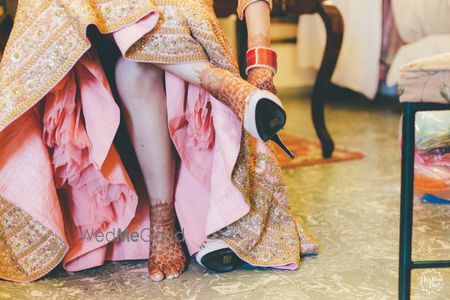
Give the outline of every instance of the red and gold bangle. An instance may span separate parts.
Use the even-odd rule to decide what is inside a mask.
[[[247,75],[250,70],[254,68],[260,68],[258,67],[270,69],[273,73],[274,76],[277,71],[277,53],[273,50],[269,48],[263,47],[254,47],[256,48],[249,49],[246,54],[246,58],[247,66],[246,71]]]

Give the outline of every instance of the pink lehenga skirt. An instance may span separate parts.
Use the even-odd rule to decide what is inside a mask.
[[[91,49],[79,58],[43,98],[10,122],[0,133],[0,278],[22,282],[33,281],[43,276],[60,263],[69,271],[76,271],[98,266],[109,260],[147,259],[149,250],[149,203],[147,194],[136,182],[132,183],[113,141],[120,122],[120,110],[111,93],[107,80],[95,51]],[[253,265],[297,269],[301,254],[313,253],[316,248],[289,212],[286,189],[272,151],[269,146],[249,136],[230,108],[213,97],[204,90],[166,73],[166,90],[169,130],[180,160],[176,181],[175,202],[177,215],[190,253],[194,255],[208,237],[223,240],[243,259]],[[117,44],[125,57],[138,61],[153,62],[178,62],[176,52],[158,50],[158,43],[166,43],[174,37],[163,34],[165,25],[156,11],[150,11],[140,20],[113,32]],[[190,61],[204,59],[208,52],[201,40],[189,35],[185,41],[192,44],[193,51],[200,46],[206,50]],[[232,58],[227,58],[228,49],[214,53],[232,70],[234,65]],[[167,4],[158,11],[167,14],[179,11]],[[213,32],[218,40],[224,40],[213,23]],[[168,55],[173,57],[156,57],[154,53]]]

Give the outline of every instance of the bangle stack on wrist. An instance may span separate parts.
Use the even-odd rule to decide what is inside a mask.
[[[273,50],[269,48],[263,47],[254,47],[256,48],[249,49],[246,54],[246,59],[247,63],[246,74],[248,75],[249,71],[254,68],[264,68],[268,69],[272,71],[273,75],[275,75],[277,71],[277,53]]]

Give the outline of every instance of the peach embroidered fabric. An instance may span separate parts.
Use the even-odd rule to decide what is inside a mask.
[[[74,271],[103,264],[105,260],[120,256],[124,243],[108,243],[106,239],[99,240],[88,236],[101,232],[108,232],[129,227],[133,218],[139,219],[135,212],[138,204],[138,197],[116,150],[112,144],[119,122],[119,109],[111,95],[105,76],[94,53],[90,51],[82,57],[73,69],[52,90],[41,103],[28,111],[0,133],[0,193],[5,208],[17,207],[13,209],[0,209],[3,226],[0,231],[0,240],[7,248],[5,261],[17,261],[19,273],[0,269],[0,278],[16,281],[31,281],[43,276],[62,260],[66,269]],[[14,225],[14,231],[8,230],[7,222]]]
[[[150,223],[148,199],[144,192],[135,190],[113,142],[119,121],[119,109],[111,95],[106,78],[99,62],[85,34],[87,24],[94,24],[104,33],[113,32],[115,40],[126,57],[145,62],[158,62],[157,55],[166,62],[208,59],[221,69],[237,73],[236,63],[214,15],[210,1],[200,0],[183,1],[171,0],[79,0],[22,0],[19,4],[15,25],[0,65],[0,215],[3,222],[0,228],[0,267],[0,278],[16,281],[33,281],[44,275],[62,260],[66,270],[75,271],[101,265],[107,260],[149,259],[149,239],[145,236]],[[229,107],[201,88],[191,85],[170,74],[166,74],[167,107],[170,133],[181,160],[175,195],[175,206],[190,254],[194,254],[207,237],[222,239],[250,264],[296,269],[299,263],[301,250],[316,248],[300,246],[299,231],[288,210],[286,190],[270,147],[246,134],[239,119]],[[117,232],[144,233],[138,241],[107,239],[108,234]],[[180,38],[181,45],[191,45],[192,57],[177,58],[177,49],[167,45]],[[28,230],[34,230],[39,240],[29,239]],[[12,233],[10,223],[19,226]],[[302,238],[303,245],[313,244]]]

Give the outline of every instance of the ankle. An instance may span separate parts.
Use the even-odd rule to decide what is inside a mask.
[[[151,224],[158,225],[169,225],[175,222],[175,212],[174,203],[172,202],[167,202],[169,203],[165,203],[151,204],[150,209],[150,218]]]

